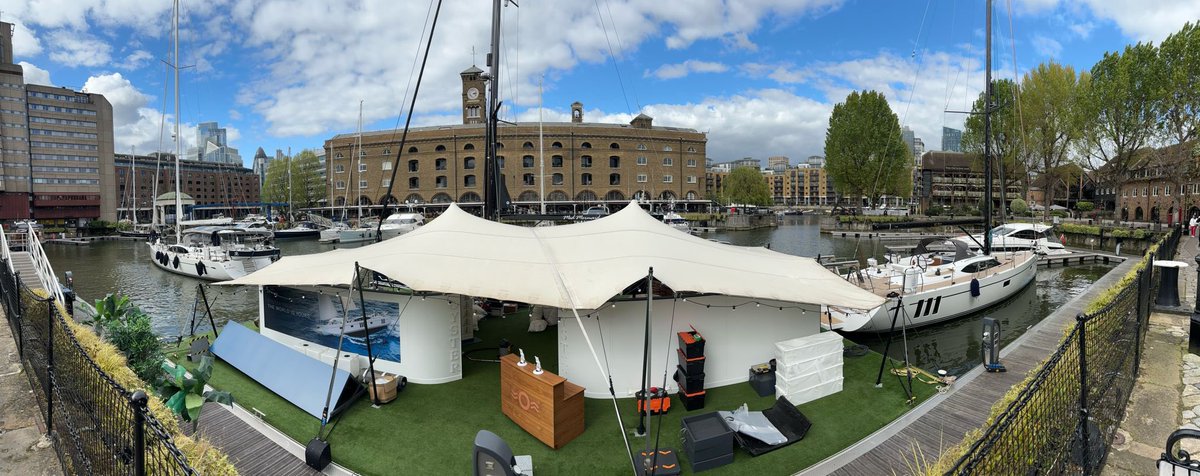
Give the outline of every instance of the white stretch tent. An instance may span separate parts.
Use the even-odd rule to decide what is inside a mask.
[[[883,298],[850,284],[811,259],[755,248],[721,244],[683,233],[653,218],[634,203],[611,216],[584,223],[550,227],[520,227],[483,220],[451,205],[445,213],[415,231],[365,247],[285,258],[250,275],[218,284],[298,287],[315,286],[351,286],[356,262],[418,291],[484,297],[578,310],[586,317],[559,327],[559,374],[585,387],[589,397],[607,396],[607,378],[598,372],[591,346],[606,356],[618,396],[629,396],[639,387],[644,327],[644,301],[609,302],[632,284],[643,281],[652,266],[655,278],[675,291],[705,294],[674,307],[669,299],[656,299],[652,325],[651,368],[658,386],[664,369],[674,367],[673,335],[693,323],[707,338],[706,388],[745,381],[749,365],[770,360],[774,342],[818,333],[820,305],[869,310],[885,303]],[[448,362],[431,371],[454,367],[458,345],[451,345]],[[603,308],[603,329],[597,318],[586,316]],[[731,312],[727,306],[763,302]],[[587,328],[593,340],[590,344],[578,327]],[[607,340],[602,344],[596,338],[601,329]],[[562,312],[564,319],[573,317],[570,311]],[[675,316],[675,326],[667,324]]]
[[[597,309],[630,285],[644,278],[653,266],[655,278],[677,292],[695,292],[870,310],[885,303],[883,298],[852,285],[812,260],[764,249],[721,244],[686,234],[663,224],[634,204],[604,218],[584,223],[550,227],[521,227],[488,221],[465,212],[453,204],[440,217],[410,233],[372,245],[311,255],[285,257],[268,267],[222,285],[349,286],[353,281],[355,262],[418,291],[468,295],[572,309]]]

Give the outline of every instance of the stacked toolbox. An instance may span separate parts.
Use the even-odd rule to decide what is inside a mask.
[[[834,332],[825,332],[809,336],[776,343],[776,397],[785,397],[793,404],[797,405],[842,391],[843,345],[842,337]]]
[[[691,331],[678,332],[678,338],[679,346],[677,350],[679,362],[674,376],[679,388],[678,396],[685,409],[689,411],[703,408],[706,394],[704,387],[704,347],[705,341],[701,334],[692,327]]]

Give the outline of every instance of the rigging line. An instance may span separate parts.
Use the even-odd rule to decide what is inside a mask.
[[[394,141],[399,128],[400,120],[404,115],[403,105],[403,101],[407,99],[412,84],[413,74],[416,68],[410,68],[410,73],[406,83],[406,87],[403,97],[402,95],[401,109],[397,114],[396,119],[389,142]],[[433,7],[433,1],[431,0],[427,9],[426,15],[419,38],[423,39],[430,22],[429,20]],[[422,42],[418,40],[417,46],[414,52],[413,64],[415,65],[421,53],[421,48]],[[413,112],[410,108],[408,115],[412,115]]]
[[[420,69],[409,108],[409,113],[406,118],[405,125],[393,165],[387,191],[384,196],[391,196],[395,182],[396,176],[404,149],[411,123],[412,115],[419,92],[431,48],[442,1],[438,0],[429,32],[429,40],[426,46]],[[381,228],[390,201],[381,207],[381,216],[377,223],[375,237],[377,242],[382,241]]]
[[[1026,128],[1024,123],[1020,97],[1020,87],[1011,88],[1014,100],[1017,110],[1017,116],[1020,129],[1017,139],[1020,144],[1021,153],[1023,157],[1029,156],[1026,147],[1025,132]],[[1012,59],[1014,78],[1013,77],[1014,84],[1019,86],[1018,66],[1015,45],[1015,32],[1013,24],[1012,1],[1008,0],[1007,5],[1009,24],[1009,33],[1012,55]]]
[[[909,97],[906,105],[905,110],[900,122],[902,123],[907,120],[907,115],[911,106],[912,100],[915,94],[916,84],[924,65],[926,55],[921,55],[921,59],[917,64],[917,68],[914,74],[913,79],[910,85]],[[919,48],[922,35],[927,16],[932,0],[928,0],[922,18],[912,52],[910,57],[915,59],[918,55],[917,52]]]
[[[611,11],[611,4],[608,0],[604,0],[606,9],[607,9],[610,21],[613,25],[613,35],[616,39],[618,48],[618,51],[624,52],[624,48],[617,28],[616,27],[614,17]],[[640,112],[642,106],[635,87],[631,83],[631,88],[635,104]]]
[[[599,0],[594,0],[594,3],[598,17],[601,23],[602,30],[604,34],[610,57],[613,61],[613,64],[626,108],[627,112],[632,115],[628,96],[626,92],[618,63],[608,32],[608,28],[604,20],[603,14],[600,12]],[[609,21],[612,21],[611,16]],[[615,31],[615,22],[614,29]]]
[[[594,346],[588,335],[587,331],[578,312],[578,304],[574,295],[567,287],[565,281],[554,257],[543,241],[537,229],[535,228],[530,231],[550,263],[554,273],[556,284],[560,292],[566,295],[571,305],[571,311],[598,368],[608,379],[610,396],[618,422],[618,429],[621,434],[632,469],[636,475],[638,470],[620,412],[620,408],[616,397],[611,378],[611,372],[606,373],[595,350]]]
[[[957,85],[957,80],[962,71],[962,66],[960,63],[960,68],[958,73],[956,73],[953,83],[947,84],[945,104],[943,110],[948,109],[950,100]],[[951,21],[949,33],[952,42],[954,38],[954,32],[956,25],[956,12],[957,2],[951,2],[952,9],[951,16]],[[943,124],[945,123],[944,119],[946,114],[943,114]]]

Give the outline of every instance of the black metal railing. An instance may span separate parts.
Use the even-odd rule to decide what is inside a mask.
[[[1097,474],[1103,465],[1114,436],[1123,418],[1129,397],[1135,385],[1151,307],[1151,297],[1158,280],[1152,264],[1156,256],[1173,256],[1180,237],[1180,230],[1176,228],[1159,242],[1158,248],[1145,256],[1132,280],[1124,283],[1107,305],[1089,314],[1079,314],[1074,325],[1056,350],[1009,404],[946,474],[960,475],[1023,474]]]
[[[129,475],[159,474],[176,475],[197,475],[175,444],[170,433],[146,408],[145,394],[140,391],[131,393],[100,368],[76,338],[61,308],[52,297],[44,297],[25,286],[21,278],[10,270],[9,263],[0,259],[0,300],[17,344],[19,355],[58,457],[66,474]]]

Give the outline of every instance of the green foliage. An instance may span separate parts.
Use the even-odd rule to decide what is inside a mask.
[[[1200,117],[1197,113],[1200,109],[1200,24],[1188,22],[1177,32],[1168,36],[1160,45],[1159,49],[1162,83],[1167,86],[1157,106],[1157,114],[1160,119],[1164,135],[1170,138],[1172,142],[1183,143],[1196,138],[1200,133]]]
[[[1005,184],[1028,178],[1026,158],[1022,155],[1020,122],[1015,105],[1011,104],[1019,94],[1019,87],[1014,81],[1007,79],[993,81],[993,104],[1002,104],[1006,106],[995,110],[991,115],[991,126],[993,169],[994,177]],[[972,114],[967,116],[962,137],[962,151],[983,155],[984,151],[984,125],[985,93],[981,92],[972,106]],[[982,159],[978,164],[978,170],[982,170]],[[1000,165],[1004,168],[1001,176]]]
[[[158,380],[161,376],[160,366],[163,359],[163,354],[157,334],[153,330],[150,317],[136,310],[125,320],[113,320],[106,323],[107,335],[107,340],[119,349],[125,356],[129,366],[139,378],[146,382],[152,383]]]
[[[841,223],[887,223],[911,221],[911,218],[906,216],[886,215],[839,215],[837,220]]]
[[[826,167],[837,190],[847,197],[868,196],[873,203],[882,195],[907,197],[911,195],[911,151],[902,140],[897,116],[893,113],[884,95],[875,91],[855,92],[848,96],[845,102],[836,104],[830,117],[825,143]]]
[[[1080,201],[1076,203],[1076,210],[1082,212],[1088,212],[1094,210],[1095,206],[1093,202],[1087,201]]]
[[[161,394],[166,400],[165,405],[184,420],[193,423],[193,430],[197,426],[203,404],[210,401],[228,405],[233,404],[233,397],[229,392],[211,391],[204,391],[205,386],[211,377],[214,359],[211,355],[202,355],[199,366],[189,379],[186,374],[187,370],[181,365],[172,365],[166,362],[161,363],[161,369],[166,372],[169,376],[161,390]]]
[[[938,216],[944,213],[944,208],[940,205],[934,204],[929,207],[925,210],[925,214],[932,217],[934,216]]]
[[[1126,172],[1135,157],[1133,153],[1148,143],[1154,136],[1158,120],[1159,103],[1167,85],[1163,83],[1163,71],[1156,47],[1148,42],[1127,46],[1124,51],[1107,53],[1091,69],[1090,81],[1083,82],[1078,100],[1080,114],[1084,117],[1081,139],[1082,153],[1108,166],[1102,171],[1111,171],[1116,179]]]
[[[724,204],[736,204],[766,206],[771,205],[773,200],[769,189],[760,172],[754,168],[744,167],[738,167],[733,170],[726,179],[724,187],[725,197],[728,201]]]
[[[1054,217],[1065,218],[1069,216],[1068,212],[1060,210],[1054,210],[1049,212],[1049,215]]]
[[[135,306],[131,304],[128,297],[109,293],[103,298],[95,301],[94,306],[96,310],[96,315],[90,320],[84,320],[83,324],[89,325],[93,326],[98,334],[102,334],[104,329],[107,328],[110,323],[123,321],[133,313],[136,312],[140,313]]]
[[[1023,125],[1025,144],[1047,183],[1058,184],[1064,179],[1058,175],[1063,171],[1062,166],[1068,163],[1071,149],[1079,142],[1086,117],[1082,112],[1080,97],[1086,84],[1091,80],[1088,74],[1077,75],[1072,67],[1052,62],[1042,64],[1025,75],[1020,86],[1022,107],[1020,113]],[[1047,209],[1053,201],[1057,186],[1048,186],[1046,190]]]
[[[114,223],[103,220],[93,220],[88,223],[88,228],[92,230],[100,230],[111,229],[115,227]]]
[[[326,185],[320,174],[320,163],[315,153],[309,150],[305,150],[291,158],[275,159],[268,162],[266,175],[262,190],[262,196],[265,201],[283,203],[292,203],[294,207],[306,207],[311,206],[321,199],[326,197],[327,192]],[[289,167],[290,169],[290,194],[289,191]]]
[[[1100,234],[1101,228],[1097,226],[1084,225],[1071,223],[1063,223],[1056,226],[1056,228],[1061,232],[1075,234],[1094,235],[1098,236]]]
[[[1011,201],[1009,209],[1015,214],[1019,215],[1023,215],[1029,212],[1029,206],[1025,200],[1018,198]]]
[[[1150,232],[1144,229],[1117,228],[1111,231],[1110,236],[1114,238],[1135,239],[1144,239],[1150,236]]]

